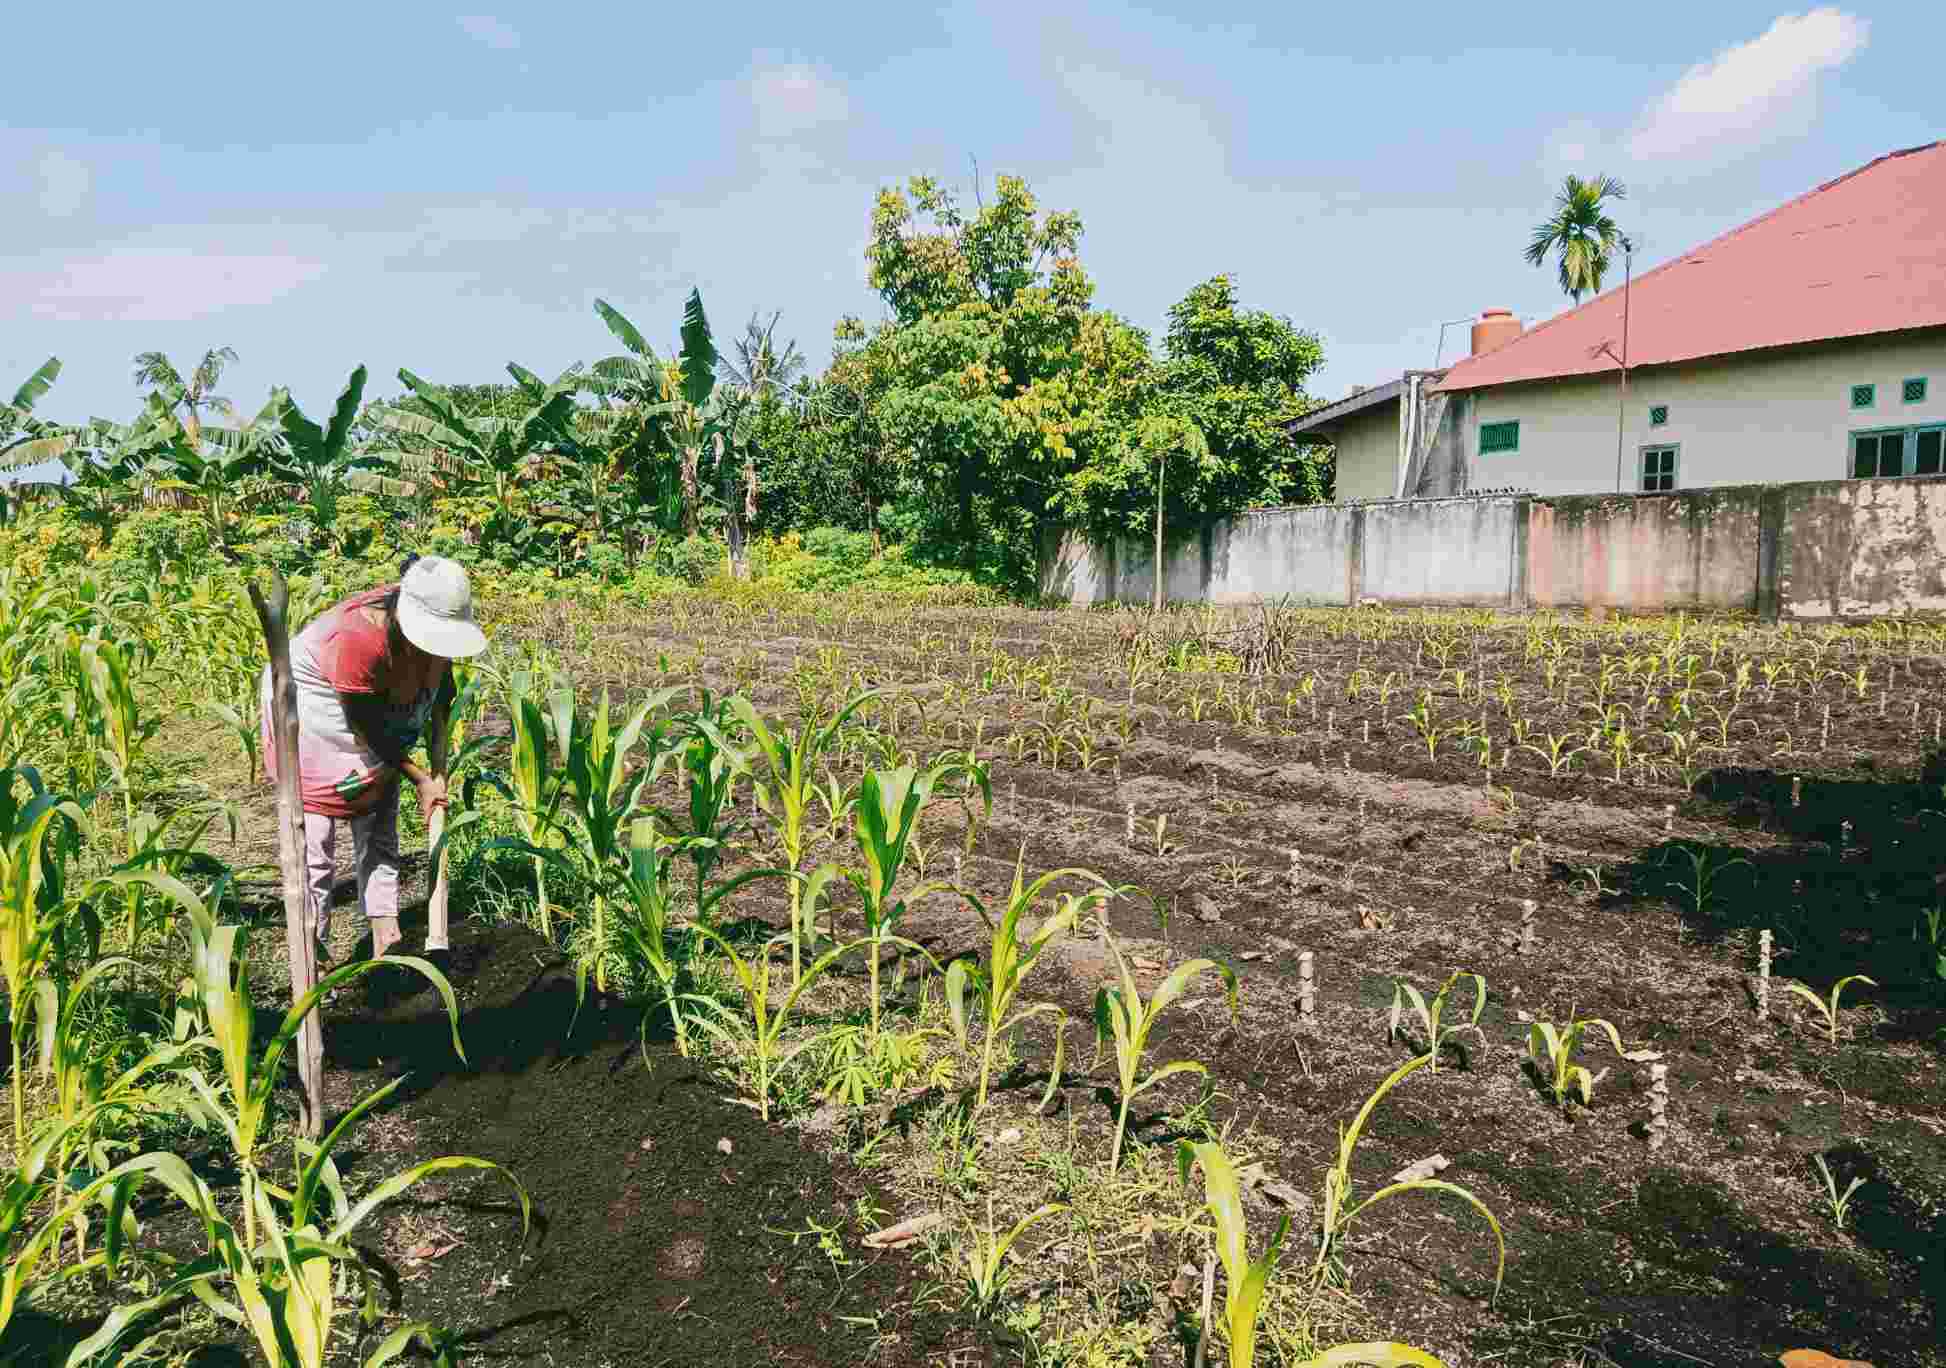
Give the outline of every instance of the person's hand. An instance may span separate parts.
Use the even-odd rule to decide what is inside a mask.
[[[435,811],[443,811],[447,805],[447,784],[444,777],[436,774],[426,774],[416,781],[416,789],[422,821],[429,829]]]

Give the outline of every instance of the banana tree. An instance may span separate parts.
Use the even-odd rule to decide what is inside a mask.
[[[229,427],[203,425],[193,412],[179,418],[164,392],[151,393],[138,437],[146,436],[155,442],[147,463],[158,487],[188,494],[202,514],[212,543],[227,559],[235,559],[228,540],[229,524],[236,509],[253,483],[270,469],[273,457],[281,457],[289,448],[279,422],[286,400],[275,394],[255,416]]]
[[[547,384],[511,363],[507,369],[517,382],[518,405],[509,416],[472,417],[462,412],[450,392],[402,368],[397,374],[411,394],[383,410],[379,422],[391,434],[406,441],[407,449],[370,452],[371,457],[397,468],[404,477],[457,492],[483,492],[491,497],[495,510],[487,531],[496,539],[512,540],[517,534],[516,494],[546,453],[570,441],[576,394],[586,386],[588,380],[573,368]]]
[[[73,444],[73,433],[34,416],[35,405],[48,392],[61,370],[59,358],[50,357],[16,389],[9,401],[0,407],[0,472],[23,469],[61,459]],[[8,505],[4,493],[0,493],[0,524],[5,524]]]
[[[322,427],[307,417],[285,389],[273,390],[273,401],[282,401],[278,416],[286,449],[273,455],[271,465],[276,474],[303,487],[312,524],[327,534],[336,522],[338,503],[351,475],[383,464],[375,457],[353,449],[351,432],[360,412],[367,376],[367,368],[361,365],[352,371],[327,423]]]
[[[595,310],[626,352],[597,361],[590,369],[590,384],[604,399],[616,401],[631,423],[638,486],[644,498],[660,503],[665,514],[664,529],[692,536],[698,531],[703,494],[701,468],[704,452],[715,449],[720,457],[726,415],[720,405],[713,405],[719,357],[699,292],[690,291],[680,331],[681,351],[673,368],[658,358],[637,327],[605,301],[596,300]]]

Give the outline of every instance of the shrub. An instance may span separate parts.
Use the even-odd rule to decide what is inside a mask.
[[[693,536],[678,542],[666,544],[661,553],[661,557],[673,577],[690,586],[701,586],[715,573],[720,570],[727,553],[722,544],[700,536]]]

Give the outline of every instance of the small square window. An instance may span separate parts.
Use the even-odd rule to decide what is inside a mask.
[[[1668,405],[1653,405],[1649,411],[1649,426],[1654,427],[1660,427],[1667,424],[1669,413]]]
[[[1641,472],[1640,487],[1643,492],[1665,492],[1676,489],[1678,455],[1679,447],[1673,446],[1643,447],[1641,454]]]
[[[1480,428],[1480,451],[1482,455],[1517,451],[1519,444],[1519,420],[1484,423]]]
[[[1852,409],[1868,409],[1875,406],[1875,385],[1869,384],[1852,385],[1850,392],[1850,405]]]
[[[1926,401],[1928,389],[1927,379],[1923,377],[1905,379],[1902,383],[1902,400],[1906,403],[1922,403]]]

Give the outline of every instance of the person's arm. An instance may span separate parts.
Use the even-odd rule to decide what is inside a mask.
[[[422,818],[429,820],[433,809],[445,803],[444,779],[413,759],[410,753],[387,736],[384,727],[386,703],[379,694],[340,694],[347,722],[361,741],[385,763],[398,769],[403,777],[413,785],[418,795]],[[435,715],[442,711],[442,701],[435,700]],[[444,725],[444,718],[439,716],[433,725]]]

